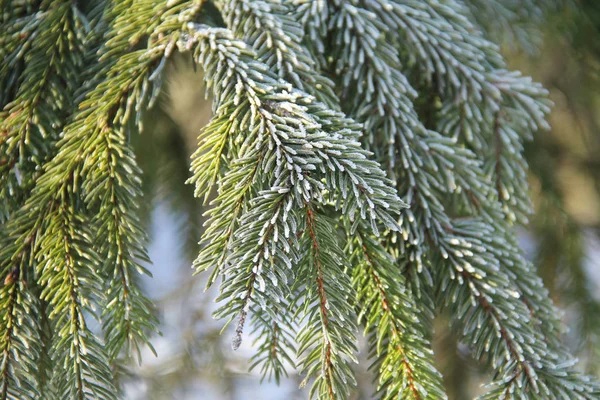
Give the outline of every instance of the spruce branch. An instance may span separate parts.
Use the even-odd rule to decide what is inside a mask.
[[[158,52],[145,63],[128,67],[127,63],[139,58],[141,54],[125,55],[107,75],[108,79],[90,92],[80,104],[80,110],[72,123],[65,128],[65,137],[57,145],[61,153],[53,161],[44,176],[63,176],[62,181],[70,187],[62,197],[68,199],[80,194],[87,209],[98,210],[92,221],[96,237],[103,238],[101,243],[93,243],[99,254],[97,270],[106,277],[107,296],[113,296],[103,309],[102,321],[107,333],[107,345],[111,358],[116,357],[122,348],[139,350],[139,343],[149,343],[145,333],[147,328],[154,329],[155,320],[150,311],[149,302],[139,290],[133,278],[134,271],[148,273],[140,265],[138,260],[146,259],[144,247],[145,235],[141,229],[136,214],[135,200],[140,190],[139,172],[126,142],[124,127],[136,101],[147,101],[142,94],[144,81],[146,86],[155,62],[161,59],[163,52]],[[47,183],[41,190],[52,195],[61,184],[61,180]],[[123,75],[117,73],[119,67],[126,69],[131,73],[129,81],[122,82]],[[94,106],[99,103],[106,105],[101,108]]]
[[[531,206],[524,190],[526,165],[521,157],[523,137],[527,139],[529,130],[547,129],[548,125],[544,120],[544,115],[548,113],[550,102],[545,98],[547,92],[527,78],[505,71],[504,62],[495,45],[485,39],[465,16],[465,8],[461,3],[453,1],[443,4],[436,1],[420,2],[397,2],[381,5],[374,10],[388,25],[399,29],[399,36],[396,40],[409,48],[410,57],[406,63],[411,66],[418,60],[417,66],[440,94],[443,104],[439,112],[438,132],[465,141],[480,158],[490,161],[492,153],[484,149],[494,146],[498,169],[485,168],[498,181],[499,197],[504,206],[505,213],[511,221],[526,222]],[[501,175],[501,169],[509,169],[506,176]],[[513,82],[515,91],[507,90]],[[436,41],[426,40],[435,35]],[[499,118],[503,118],[502,123],[495,123]],[[505,132],[512,128],[515,132]],[[517,136],[516,132],[526,132]],[[530,125],[524,128],[523,123]]]
[[[401,276],[394,274],[395,268],[394,261],[378,241],[358,230],[355,240],[351,244],[351,263],[353,267],[353,284],[356,290],[359,322],[364,321],[365,330],[368,334],[371,350],[371,356],[375,361],[372,367],[377,370],[379,384],[378,389],[381,399],[405,398],[410,399],[441,399],[446,397],[441,380],[441,376],[433,365],[433,353],[427,340],[423,325],[419,322],[416,304],[409,291],[404,287],[405,283]]]
[[[206,228],[202,236],[200,252],[193,265],[198,273],[214,268],[207,282],[207,287],[212,286],[220,271],[224,268],[228,249],[233,238],[233,234],[239,224],[238,220],[244,210],[249,199],[255,196],[252,190],[254,179],[259,167],[260,162],[259,155],[255,155],[238,160],[233,164],[227,174],[223,179],[217,198],[212,202],[216,205],[209,211],[210,216],[205,224]]]
[[[103,328],[106,333],[106,347],[112,360],[116,358],[124,348],[126,358],[136,351],[141,362],[140,344],[146,344],[152,349],[146,332],[153,332],[158,321],[153,315],[151,302],[142,294],[135,281],[134,272],[150,275],[140,264],[140,260],[150,262],[144,247],[146,239],[136,212],[138,208],[136,200],[140,198],[141,171],[137,170],[131,150],[127,148],[123,137],[114,132],[107,132],[104,136],[105,142],[99,146],[105,146],[97,161],[103,168],[101,173],[86,181],[83,188],[87,193],[86,199],[92,207],[98,206],[100,211],[95,216],[95,225],[99,227],[96,235],[104,240],[96,245],[104,261],[102,270],[113,274],[108,276],[107,297],[112,299],[106,304],[102,317]]]
[[[49,302],[49,317],[57,326],[57,335],[52,348],[52,359],[62,367],[53,373],[52,380],[58,394],[64,398],[84,399],[93,396],[102,399],[116,399],[107,358],[99,338],[91,332],[85,320],[85,313],[95,315],[94,300],[102,298],[102,282],[96,273],[98,257],[91,248],[90,232],[84,227],[83,218],[74,211],[73,204],[57,203],[48,213],[44,221],[44,234],[39,240],[38,265],[39,282],[42,288],[41,299]],[[65,196],[65,191],[58,195]]]
[[[470,10],[470,15],[480,28],[495,43],[506,45],[512,50],[523,49],[528,53],[534,55],[539,53],[539,49],[543,41],[540,26],[549,12],[558,10],[562,6],[570,3],[559,0],[541,1],[529,0],[521,1],[503,0],[490,2],[478,0],[468,0],[464,2]]]
[[[545,98],[547,92],[528,78],[523,78],[517,73],[509,73],[503,70],[495,70],[486,75],[487,82],[482,87],[491,86],[500,94],[503,101],[496,112],[494,122],[494,141],[499,144],[496,148],[496,158],[486,156],[486,160],[497,160],[483,166],[489,177],[496,180],[496,187],[502,202],[511,202],[513,207],[502,206],[506,215],[514,215],[512,209],[522,210],[521,215],[523,220],[529,209],[529,200],[526,195],[526,165],[521,156],[522,148],[521,140],[528,138],[529,132],[549,128],[543,117],[549,112],[549,103]],[[547,330],[549,338],[555,336],[552,332],[557,330],[556,326],[556,311],[545,296],[539,278],[535,277],[532,267],[523,261],[517,246],[513,244],[512,250],[502,252],[501,259],[512,259],[505,265],[515,268],[513,281],[520,289],[523,294],[522,298],[530,308],[543,314],[541,319],[555,322],[544,325],[554,327]],[[479,177],[468,182],[463,179],[458,180],[456,185],[457,193],[463,198],[461,207],[467,207],[472,215],[482,215],[501,232],[507,232],[510,228],[497,222],[500,218],[498,208],[491,204],[485,193],[480,194],[487,182]],[[458,165],[459,157],[455,158],[451,165],[458,177],[472,171],[472,167]],[[512,234],[507,234],[504,241],[497,241],[497,248],[504,248],[512,242]],[[458,83],[464,86],[472,85],[469,74],[464,74]],[[493,103],[492,90],[485,96],[489,97],[488,103]],[[528,301],[525,297],[525,293],[529,296],[536,294],[535,299]],[[500,115],[506,116],[510,113],[514,116],[500,120]],[[446,134],[453,133],[447,129],[441,128]],[[472,101],[467,95],[465,105]],[[539,291],[530,290],[531,287],[539,287]],[[484,101],[476,104],[483,108]],[[525,137],[515,132],[525,132]],[[502,171],[507,171],[506,176],[502,177]],[[470,112],[465,114],[470,117],[474,114]],[[519,218],[508,216],[513,221]],[[454,113],[464,117],[465,113]],[[519,126],[513,131],[511,126]],[[515,182],[521,186],[515,188]],[[492,171],[492,164],[496,169]],[[505,187],[502,182],[507,182]]]
[[[306,47],[314,60],[321,69],[327,65],[325,45],[328,30],[327,23],[329,19],[329,4],[324,1],[302,0],[293,0],[293,13],[296,19],[304,29],[305,32],[302,44]]]
[[[550,128],[544,119],[551,104],[546,98],[548,92],[527,78],[520,77],[518,72],[510,73],[505,70],[504,62],[495,45],[485,39],[465,17],[464,6],[456,1],[445,5],[432,1],[421,4],[402,4],[395,7],[394,17],[386,17],[398,24],[404,40],[415,48],[410,54],[418,55],[421,67],[425,73],[436,76],[435,87],[441,94],[443,105],[439,112],[439,121],[437,128],[441,133],[465,141],[481,159],[492,160],[491,154],[496,154],[496,168],[486,167],[486,171],[497,181],[498,195],[509,221],[525,223],[531,210],[530,202],[523,187],[526,183],[526,165],[522,157],[522,141],[529,138],[532,131]],[[440,46],[433,46],[431,42],[423,39],[430,35],[427,30],[439,31],[445,42]],[[423,30],[421,35],[411,34],[418,29]],[[436,57],[440,62],[431,63]],[[495,150],[485,152],[490,147]],[[508,170],[503,176],[502,170]]]
[[[430,83],[435,83],[436,89],[447,96],[458,97],[462,100],[471,99],[482,100],[485,96],[493,101],[498,99],[498,91],[487,82],[486,73],[490,65],[502,65],[503,61],[494,44],[482,38],[465,15],[465,9],[462,3],[454,0],[445,2],[430,0],[422,2],[398,0],[390,2],[387,6],[380,6],[380,16],[392,29],[398,31],[397,41],[410,50],[404,54],[408,55],[407,66],[418,68]],[[427,39],[436,37],[436,42]],[[390,12],[383,12],[386,8]]]
[[[171,6],[144,1],[133,13],[148,19],[148,29],[157,39],[150,37],[147,49],[124,53],[120,56],[115,52],[126,38],[124,32],[119,30],[100,52],[104,67],[97,74],[95,78],[104,80],[86,94],[73,123],[66,128],[65,138],[60,144],[63,149],[85,149],[79,156],[75,150],[71,153],[74,158],[61,161],[68,165],[78,164],[72,160],[85,160],[84,164],[76,167],[75,173],[81,176],[82,197],[88,209],[97,210],[92,221],[97,230],[95,234],[103,241],[95,244],[104,261],[100,269],[106,280],[106,292],[109,297],[101,317],[106,335],[106,348],[112,361],[124,350],[126,358],[136,353],[141,359],[141,345],[147,345],[154,351],[147,336],[148,332],[156,331],[157,320],[153,315],[151,303],[140,290],[136,281],[138,274],[149,274],[140,261],[149,261],[145,248],[146,236],[139,220],[137,200],[141,197],[141,174],[128,143],[129,121],[135,111],[135,121],[141,130],[141,114],[147,108],[151,107],[159,93],[162,81],[161,76],[165,61],[170,55],[175,45],[176,36],[161,36],[172,32],[174,26],[179,26],[181,18],[191,18],[199,9],[199,2],[189,1]],[[114,30],[127,22],[119,18],[132,17],[126,14],[114,20]],[[127,43],[140,40],[137,31],[128,38]],[[95,104],[103,104],[100,109]]]
[[[324,202],[323,190],[328,189],[343,211],[353,220],[367,219],[376,232],[376,219],[392,229],[399,229],[391,213],[397,213],[403,205],[389,186],[377,164],[369,160],[357,141],[360,126],[283,81],[277,79],[267,66],[256,61],[256,56],[243,42],[234,40],[228,30],[189,25],[193,35],[183,39],[180,46],[191,50],[197,41],[194,56],[204,68],[208,82],[214,80],[214,73],[225,74],[230,80],[226,84],[213,87],[217,115],[200,137],[204,142],[196,153],[192,167],[196,173],[193,178],[202,195],[218,178],[219,194],[210,213],[208,233],[218,231],[224,234],[218,242],[207,241],[212,236],[206,235],[197,263],[198,271],[215,268],[209,280],[209,286],[219,273],[224,277],[217,300],[226,302],[215,314],[219,318],[238,319],[232,344],[234,349],[240,345],[242,332],[250,311],[266,316],[255,319],[260,337],[272,337],[273,325],[284,323],[279,316],[291,293],[288,286],[294,281],[293,266],[299,262],[298,221],[292,210],[314,200]],[[286,358],[285,351],[263,358],[265,374],[273,369],[276,379],[281,373],[282,358]],[[221,164],[224,143],[232,145],[238,158]],[[232,112],[243,123],[218,123],[224,119],[218,114]],[[329,377],[324,380],[330,395],[340,390]],[[224,178],[219,177],[226,164],[231,168]],[[242,140],[234,138],[249,131]],[[326,351],[323,356],[327,364],[329,355]]]
[[[169,47],[161,43],[155,48],[152,40],[149,49],[123,55],[117,59],[104,55],[103,68],[93,80],[101,82],[85,96],[73,121],[65,127],[63,137],[57,144],[58,154],[45,167],[31,196],[8,226],[8,232],[22,242],[29,239],[37,261],[38,282],[42,288],[41,299],[49,301],[48,313],[57,334],[50,351],[53,361],[64,365],[51,376],[60,397],[85,398],[92,395],[98,398],[114,398],[115,394],[108,358],[114,359],[123,347],[139,350],[139,343],[148,343],[145,330],[154,329],[155,320],[150,311],[149,301],[142,295],[133,279],[133,270],[144,272],[138,261],[146,257],[143,248],[144,237],[135,214],[135,201],[140,183],[134,174],[137,168],[126,143],[125,128],[134,106],[139,114],[148,101],[147,90],[152,73],[159,74],[162,60]],[[102,315],[108,342],[105,348],[100,340],[87,326],[85,314],[95,315],[94,304],[107,304]],[[92,231],[110,240],[97,246],[92,239]],[[102,289],[104,283],[115,299],[108,303]],[[166,30],[174,24],[167,18],[161,27]],[[89,216],[89,210],[98,210],[95,220]],[[123,70],[132,73],[124,81]],[[97,101],[104,106],[96,108]],[[108,278],[103,283],[100,276]]]
[[[0,55],[4,61],[0,67],[0,86],[2,90],[0,93],[0,105],[3,109],[12,99],[19,82],[19,78],[23,68],[23,58],[31,47],[31,42],[35,37],[34,33],[43,19],[39,17],[39,13],[29,11],[26,9],[16,9],[11,13],[3,13],[0,25],[2,34],[0,37]]]
[[[6,277],[4,285],[0,291],[0,305],[2,312],[1,317],[2,323],[0,327],[0,350],[1,354],[0,369],[0,399],[14,398],[33,399],[39,398],[41,391],[36,378],[39,358],[41,350],[40,346],[38,321],[37,317],[39,313],[37,305],[38,300],[28,288],[21,271],[25,269],[18,269],[2,274]]]
[[[441,256],[450,266],[441,279],[440,294],[455,315],[454,323],[459,325],[462,334],[473,346],[474,355],[479,358],[485,354],[496,372],[495,381],[488,392],[481,398],[535,398],[539,396],[550,398],[573,398],[590,399],[597,395],[599,387],[588,378],[573,370],[573,361],[545,339],[544,334],[531,321],[527,304],[521,300],[521,292],[515,286],[503,260],[496,259],[493,248],[495,244],[488,233],[493,232],[478,220],[467,220],[455,221],[451,234],[441,243]]]
[[[0,149],[2,160],[0,166],[0,204],[4,213],[9,213],[19,206],[33,186],[37,175],[36,171],[46,160],[70,111],[73,93],[81,80],[79,71],[82,63],[85,34],[85,22],[76,7],[69,1],[54,2],[44,2],[37,11],[24,15],[7,27],[9,31],[1,37],[7,41],[6,45],[0,80],[7,79],[8,86],[4,87],[7,94],[14,90],[14,97],[8,103],[0,102],[3,108],[0,112]]]
[[[254,328],[250,335],[256,334],[257,338],[253,343],[253,347],[258,344],[256,353],[252,357],[249,369],[250,371],[259,366],[262,377],[270,380],[273,378],[278,385],[283,375],[288,376],[286,368],[286,364],[293,367],[295,366],[295,330],[290,322],[285,316],[279,316],[274,320],[270,315],[261,308],[255,308],[253,315],[253,324]],[[281,307],[281,310],[285,311],[286,307]]]
[[[204,0],[155,0],[95,1],[88,4],[46,0],[0,3],[0,93],[0,271],[5,283],[0,289],[0,395],[4,398],[117,398],[113,371],[120,355],[139,355],[157,326],[151,303],[140,290],[138,278],[145,273],[147,235],[141,215],[142,183],[130,136],[143,130],[144,115],[159,99],[169,58],[176,51],[187,54],[203,69],[207,92],[213,99],[213,119],[200,133],[191,164],[193,193],[209,204],[195,271],[211,271],[207,287],[220,279],[217,317],[236,324],[232,347],[237,350],[247,327],[257,349],[249,367],[278,382],[297,363],[313,398],[346,399],[356,381],[350,364],[357,359],[356,325],[364,325],[380,398],[446,398],[429,344],[437,305],[449,307],[452,324],[477,360],[487,361],[494,379],[482,398],[598,398],[598,383],[579,373],[560,339],[565,329],[533,265],[524,259],[512,226],[525,223],[531,210],[523,146],[536,132],[550,128],[545,120],[551,106],[547,91],[529,78],[507,70],[498,48],[471,19],[481,0],[382,0],[280,1],[217,0],[204,6]],[[515,21],[538,10],[531,0],[520,10],[505,0],[489,8],[505,12],[499,19]],[[104,338],[89,326],[92,318],[100,320]]]
[[[232,0],[220,2],[224,18],[228,27],[238,37],[244,39],[247,43],[251,43],[257,54],[257,58],[266,64],[279,77],[293,84],[295,88],[305,91],[333,109],[338,102],[333,90],[333,83],[319,72],[309,52],[301,44],[304,33],[303,28],[294,17],[290,6],[279,2],[270,0],[266,1]]]
[[[217,317],[239,318],[236,328],[236,334],[232,343],[235,350],[241,344],[241,336],[249,309],[255,303],[276,322],[278,318],[279,304],[283,303],[290,293],[287,283],[293,279],[292,263],[299,257],[295,254],[300,246],[296,240],[296,231],[298,224],[294,216],[288,214],[293,202],[292,192],[276,189],[259,193],[259,197],[252,202],[252,209],[241,217],[239,229],[235,233],[236,237],[231,245],[231,252],[227,255],[226,267],[222,273],[224,277],[217,300],[227,300],[226,304],[214,312]]]
[[[19,267],[34,265],[36,279],[41,289],[40,300],[48,302],[48,315],[56,329],[56,337],[52,337],[51,358],[62,367],[52,375],[52,385],[61,397],[82,398],[93,395],[99,398],[114,398],[114,388],[111,382],[108,361],[101,346],[101,341],[89,330],[84,314],[95,315],[94,302],[102,298],[101,282],[97,274],[98,257],[92,247],[91,234],[84,224],[82,214],[69,199],[68,191],[73,182],[69,180],[59,185],[56,193],[48,193],[41,189],[34,189],[34,194],[9,224],[8,230],[19,239],[14,242],[14,237],[9,237],[10,245],[4,259],[11,263],[27,257],[32,264]],[[55,181],[48,182],[47,175],[42,175],[36,185],[52,185]],[[40,376],[45,372],[37,370]]]
[[[461,198],[461,206],[445,201],[451,208],[451,212],[467,209],[476,214],[483,214],[488,222],[497,224],[498,219],[503,219],[496,206],[481,206],[489,197],[490,178],[486,177],[481,169],[481,163],[474,154],[459,147],[456,138],[444,143],[436,143],[428,146],[427,151],[416,152],[427,139],[431,144],[437,133],[420,128],[416,132],[423,132],[423,138],[413,139],[414,146],[407,146],[410,150],[400,148],[398,152],[409,178],[400,184],[400,193],[407,193],[406,201],[413,207],[403,214],[401,222],[405,228],[402,236],[398,236],[390,242],[392,253],[398,255],[403,254],[404,250],[398,250],[394,243],[408,243],[409,261],[406,265],[412,268],[416,259],[418,267],[423,265],[423,256],[412,253],[410,244],[416,244],[417,253],[426,246],[446,254],[444,248],[440,246],[447,236],[447,231],[452,231],[454,222],[448,215],[443,204],[439,199],[442,193],[449,193],[453,199],[457,193]],[[466,67],[463,72],[445,76],[447,69],[439,67],[438,76],[451,81],[438,86],[450,90],[449,95],[453,95],[452,88],[474,88],[473,94],[466,96],[467,92],[457,91],[463,98],[459,103],[467,110],[473,110],[472,105],[480,106],[485,105],[480,115],[489,115],[489,109],[496,110],[509,104],[515,105],[521,117],[515,117],[510,123],[524,121],[539,121],[547,111],[547,101],[536,97],[545,95],[536,86],[527,81],[517,84],[519,94],[511,93],[507,88],[497,84],[499,72],[494,71],[496,78],[491,79],[485,69],[480,69],[479,77],[481,84],[472,79]],[[375,57],[379,60],[385,59],[394,66],[393,70],[398,70],[399,63],[398,59],[381,50],[388,44],[382,44],[383,35],[391,35],[383,25],[378,25],[376,18],[386,7],[378,7],[376,3],[364,3],[356,2],[351,5],[345,4],[338,6],[339,23],[332,22],[329,27],[339,28],[338,45],[346,38],[370,38],[346,44],[352,46],[365,61]],[[540,318],[547,318],[549,313],[553,308],[542,291],[537,291],[535,298],[529,297],[533,291],[526,290],[527,282],[539,288],[539,280],[532,275],[531,266],[524,264],[519,258],[515,264],[504,252],[502,256],[512,274],[503,278],[499,276],[492,279],[506,280],[505,285],[512,287],[520,298],[522,292],[529,296],[523,296],[520,312],[521,317],[533,314]],[[381,83],[388,79],[387,90],[378,90],[378,94],[391,92],[388,87],[394,88],[393,93],[404,93],[406,85],[402,80],[390,80],[391,75],[383,67],[379,66],[372,69],[371,76],[378,77]],[[553,328],[544,331],[548,338],[541,336],[536,339],[536,343],[541,346],[547,338],[552,343],[551,358],[559,354],[564,357],[564,352],[554,339],[556,325],[552,324]],[[396,132],[398,124],[392,124],[378,121],[392,118],[389,114],[379,113],[377,123],[372,124],[379,129],[370,131],[376,133],[381,132],[388,137],[389,131]],[[348,64],[351,70],[361,68],[368,70],[368,61],[357,65],[352,64],[352,53],[350,53]],[[371,107],[386,102],[360,97],[360,101]],[[517,138],[518,142],[512,143],[509,152],[519,154],[521,138]],[[440,182],[438,171],[451,171],[450,178]],[[361,81],[360,74],[355,74],[360,92],[361,83],[368,88],[371,81],[365,80]],[[585,377],[578,377],[571,371],[575,380],[581,380],[584,390],[588,390]],[[472,112],[467,116],[463,112],[462,116],[472,122],[478,120]],[[430,179],[426,172],[429,167],[438,178]],[[409,168],[411,160],[418,160],[420,164],[413,168]],[[534,129],[545,125],[541,122],[527,128]],[[417,275],[406,269],[404,270],[413,279]],[[491,88],[492,95],[487,94],[482,88]],[[500,232],[505,232],[508,228],[501,224]],[[345,53],[340,45],[340,60]],[[351,82],[347,87],[355,87],[357,83]],[[496,243],[497,249],[502,247],[503,243]],[[348,28],[344,28],[345,21],[353,21],[348,23]],[[356,28],[357,32],[343,33]],[[499,104],[500,96],[507,97]],[[413,287],[422,288],[422,284],[418,283]],[[516,98],[527,98],[523,103]],[[485,56],[486,49],[482,49],[481,54]],[[413,105],[408,101],[409,111]],[[361,44],[366,50],[361,53]],[[524,115],[528,116],[522,120],[518,120]],[[430,13],[430,17],[435,17],[435,13]],[[411,152],[418,154],[412,158]],[[489,232],[494,232],[493,228],[489,227]],[[449,94],[441,91],[442,96]],[[465,32],[457,28],[458,33]],[[461,115],[460,111],[453,114]],[[512,356],[519,356],[514,352]],[[426,294],[420,297],[427,298]],[[371,90],[375,92],[374,85]],[[395,41],[391,39],[387,43]],[[379,82],[370,78],[374,82]]]
[[[41,326],[40,294],[34,292],[37,264],[35,250],[42,221],[34,216],[14,215],[27,197],[40,174],[39,169],[53,152],[54,144],[70,110],[73,93],[79,82],[86,30],[86,19],[72,2],[44,2],[38,7],[27,5],[17,6],[5,24],[1,38],[4,63],[0,72],[3,90],[3,108],[0,114],[0,147],[3,157],[0,168],[0,204],[3,216],[11,218],[2,227],[5,234],[0,261],[6,285],[1,289],[4,302],[1,345],[3,349],[2,376],[2,398],[37,398],[45,391],[42,349],[47,345],[42,341]]]
[[[395,228],[395,222],[387,213],[399,211],[401,205],[392,190],[385,185],[384,175],[360,147],[356,139],[360,133],[356,124],[319,103],[315,103],[313,98],[274,78],[265,65],[252,60],[252,53],[243,42],[233,40],[227,31],[214,28],[196,27],[195,36],[183,41],[182,46],[190,49],[194,41],[201,42],[196,50],[209,82],[215,79],[213,74],[225,71],[225,62],[231,69],[229,82],[214,88],[215,104],[225,104],[217,109],[217,115],[200,136],[202,143],[191,166],[195,173],[191,181],[196,183],[197,195],[207,196],[206,188],[210,188],[219,175],[224,143],[233,143],[239,158],[232,162],[231,180],[227,178],[220,187],[219,200],[233,206],[233,213],[222,213],[220,208],[210,214],[220,217],[209,225],[227,227],[225,238],[230,237],[236,214],[242,211],[246,193],[255,182],[257,174],[273,174],[275,180],[269,187],[289,186],[298,203],[321,197],[321,190],[326,188],[343,192],[344,206],[350,210],[359,207],[360,216],[367,219],[367,209],[370,219],[385,218],[388,225]],[[228,107],[235,107],[234,113],[244,124],[223,123]],[[326,186],[311,175],[320,172],[327,173]],[[240,135],[246,128],[251,134],[240,140],[227,135]],[[203,265],[210,265],[203,250],[199,259]],[[213,57],[209,49],[215,49],[219,57]],[[221,254],[224,246],[213,244],[216,248]],[[232,202],[232,197],[234,190],[238,194]],[[233,96],[233,103],[225,96]]]
[[[413,104],[416,93],[400,70],[399,52],[392,46],[393,40],[386,40],[386,35],[393,35],[379,20],[386,7],[377,3],[333,3],[330,26],[333,31],[338,59],[336,66],[338,72],[347,71],[342,83],[354,101],[347,106],[359,121],[364,122],[368,136],[363,140],[377,147],[380,143],[387,147],[385,152],[375,154],[384,159],[388,169],[397,179],[397,186],[411,208],[401,215],[400,222],[403,227],[403,233],[392,238],[390,252],[397,254],[408,252],[409,266],[416,269],[416,273],[410,273],[410,285],[417,289],[415,296],[425,299],[433,297],[426,291],[433,285],[432,273],[424,268],[429,264],[425,260],[425,229],[434,226],[433,233],[450,224],[440,200],[434,194],[434,189],[450,192],[454,191],[453,180],[441,179],[439,171],[446,170],[449,163],[443,164],[446,154],[455,154],[453,142],[426,128],[420,121]],[[344,51],[349,46],[356,50],[352,52]],[[429,301],[430,313],[434,305]],[[464,150],[459,150],[458,154],[465,154]],[[473,162],[463,161],[467,166]],[[443,162],[437,165],[438,158]],[[396,166],[397,158],[401,163]]]
[[[304,325],[298,336],[298,354],[303,356],[300,361],[301,371],[306,376],[301,386],[306,385],[310,379],[315,378],[308,397],[334,399],[347,399],[350,387],[357,384],[349,364],[351,362],[357,363],[356,324],[352,304],[354,293],[349,276],[344,271],[345,259],[332,228],[333,222],[307,205],[302,249],[307,249],[301,264],[296,283],[299,287],[300,295],[304,302],[302,307]]]

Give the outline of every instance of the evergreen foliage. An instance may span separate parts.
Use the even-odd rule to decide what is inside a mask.
[[[476,359],[484,361],[494,377],[482,399],[592,399],[600,396],[599,384],[580,373],[561,341],[563,328],[539,276],[518,247],[514,227],[526,223],[531,210],[523,145],[549,126],[545,119],[551,108],[545,88],[507,67],[489,30],[481,30],[484,11],[503,15],[498,23],[529,19],[541,9],[531,2],[516,10],[514,1],[402,0],[299,1],[255,0],[97,0],[83,4],[71,1],[8,1],[0,2],[0,106],[0,271],[5,280],[0,290],[0,398],[115,399],[114,371],[131,357],[138,358],[158,326],[152,305],[139,288],[139,275],[150,275],[145,268],[147,236],[141,213],[142,172],[134,156],[131,135],[143,132],[144,115],[160,98],[167,61],[176,52],[187,54],[202,71],[213,106],[213,118],[199,134],[199,145],[192,158],[190,183],[209,208],[194,270],[209,273],[208,287],[219,281],[217,317],[235,325],[232,347],[237,350],[247,329],[257,339],[251,367],[278,381],[295,365],[304,376],[312,398],[345,399],[356,384],[352,364],[357,361],[359,327],[365,331],[379,398],[438,399],[447,397],[431,351],[432,321],[441,306],[450,311],[452,324]],[[515,26],[517,41],[526,40],[525,30]]]

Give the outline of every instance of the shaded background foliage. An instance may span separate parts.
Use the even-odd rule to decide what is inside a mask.
[[[526,157],[530,167],[529,184],[535,207],[528,229],[521,232],[522,245],[536,265],[556,304],[564,310],[563,320],[570,327],[568,346],[581,359],[580,368],[600,377],[600,119],[597,111],[600,107],[600,4],[594,0],[548,2],[543,9],[535,7],[536,2],[504,1],[495,9],[490,1],[469,0],[474,19],[502,48],[511,69],[520,69],[548,88],[555,106],[550,117],[551,132],[536,135],[526,146]],[[183,183],[189,174],[189,158],[195,147],[197,133],[210,117],[210,103],[204,99],[201,77],[188,58],[181,56],[170,62],[167,73],[168,85],[160,101],[160,109],[148,117],[145,135],[133,138],[144,175],[145,192],[155,200],[144,212],[152,233],[151,257],[154,261],[155,280],[146,282],[148,294],[159,302],[164,337],[154,339],[159,355],[156,361],[147,356],[143,368],[133,367],[138,378],[126,378],[127,397],[143,399],[252,398],[278,399],[303,398],[307,395],[295,389],[300,377],[284,381],[280,388],[269,382],[259,386],[260,374],[247,372],[251,340],[246,340],[238,352],[230,351],[229,335],[219,336],[220,325],[212,320],[212,296],[199,296],[206,278],[189,279],[189,266],[195,256],[202,218],[202,203],[191,195],[193,188]],[[468,350],[447,327],[447,315],[437,317],[434,349],[450,399],[471,398],[480,391],[480,384],[489,380],[476,365]],[[372,377],[362,365],[357,373],[358,387],[354,398],[369,399],[373,391]]]

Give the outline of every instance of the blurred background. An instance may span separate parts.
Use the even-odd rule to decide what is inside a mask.
[[[473,18],[493,41],[500,44],[511,69],[518,69],[547,86],[556,105],[550,118],[552,131],[538,134],[525,150],[530,167],[530,188],[536,209],[528,227],[519,231],[525,253],[537,266],[553,299],[564,312],[563,319],[570,329],[566,339],[570,348],[580,359],[579,368],[600,377],[600,115],[600,2],[596,0],[580,1],[549,1],[543,9],[534,5],[543,1],[510,1],[468,0]],[[297,389],[300,379],[293,373],[278,386],[273,382],[262,382],[258,372],[247,372],[252,353],[252,339],[246,336],[239,350],[231,350],[231,332],[220,333],[223,322],[212,320],[216,287],[205,293],[205,276],[192,277],[191,264],[198,250],[203,211],[201,203],[193,198],[193,186],[183,184],[188,177],[189,157],[195,147],[197,134],[210,117],[210,102],[204,99],[202,75],[194,70],[191,59],[181,56],[174,58],[168,68],[168,84],[160,106],[150,113],[144,133],[134,138],[138,159],[144,171],[145,193],[153,202],[143,211],[151,233],[150,253],[154,278],[143,280],[145,290],[156,303],[163,335],[153,339],[159,357],[147,352],[142,366],[133,365],[122,371],[126,398],[134,400],[251,399],[273,400],[306,399],[307,391]],[[481,391],[481,385],[490,378],[471,358],[468,350],[447,328],[446,316],[442,313],[437,320],[434,350],[450,399],[469,399]],[[371,399],[374,389],[373,378],[362,363],[357,375],[359,384],[353,399]]]

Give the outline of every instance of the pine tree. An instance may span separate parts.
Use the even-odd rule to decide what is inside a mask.
[[[252,367],[279,381],[290,366],[298,367],[313,398],[346,399],[353,388],[359,329],[365,331],[379,398],[438,399],[447,397],[431,351],[432,321],[441,306],[450,312],[453,328],[494,376],[482,398],[549,398],[592,399],[600,396],[599,384],[579,373],[561,340],[564,327],[533,265],[522,256],[514,228],[526,223],[531,210],[523,145],[550,127],[545,119],[551,108],[546,89],[516,71],[509,71],[490,33],[481,29],[480,10],[496,6],[494,1],[422,0],[323,1],[227,0],[96,0],[91,2],[11,0],[0,2],[0,106],[0,270],[5,281],[0,290],[0,393],[2,398],[116,399],[115,372],[128,358],[138,358],[158,326],[151,303],[140,290],[139,277],[145,273],[147,235],[142,214],[142,173],[134,155],[131,136],[143,132],[144,118],[160,97],[168,60],[177,52],[188,55],[203,72],[214,115],[200,134],[189,181],[209,208],[194,269],[209,274],[208,285],[220,284],[216,317],[234,325],[233,349],[239,348],[245,329],[257,337]],[[512,1],[499,5],[511,11]]]

